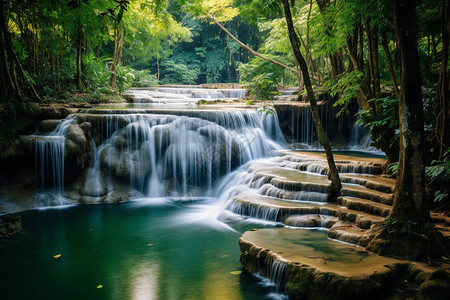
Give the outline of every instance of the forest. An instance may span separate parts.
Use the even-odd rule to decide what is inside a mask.
[[[449,121],[450,112],[449,57],[450,5],[448,0],[415,1],[406,8],[403,0],[395,9],[393,0],[311,0],[307,1],[239,0],[232,1],[204,0],[48,0],[1,0],[0,5],[0,52],[1,126],[0,149],[5,149],[19,131],[14,124],[20,114],[34,110],[37,104],[84,102],[94,104],[119,101],[121,93],[130,88],[170,84],[184,85],[210,83],[238,83],[247,88],[249,99],[268,100],[283,87],[296,86],[300,87],[299,100],[307,98],[312,106],[316,102],[313,90],[324,90],[335,99],[334,106],[340,109],[338,114],[348,114],[348,106],[355,102],[359,107],[360,123],[370,129],[374,145],[386,154],[385,172],[393,174],[402,169],[401,162],[414,156],[400,157],[405,151],[400,140],[401,122],[398,111],[407,105],[399,103],[403,92],[415,100],[416,109],[423,110],[423,128],[416,128],[412,135],[423,130],[423,140],[420,145],[426,167],[427,196],[434,207],[448,207],[450,171],[450,146]],[[406,19],[403,24],[399,18],[403,15]]]

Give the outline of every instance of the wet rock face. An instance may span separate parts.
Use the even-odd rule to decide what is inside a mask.
[[[61,119],[49,119],[47,120],[43,120],[38,123],[38,126],[39,132],[46,133],[50,132],[56,129],[57,126],[61,123]]]
[[[81,124],[74,123],[70,124],[67,130],[65,137],[66,137],[65,144],[65,150],[64,154],[65,158],[65,170],[66,168],[65,176],[66,180],[72,180],[79,176],[88,167],[90,160],[91,154],[90,135],[91,137],[90,124],[85,122]]]

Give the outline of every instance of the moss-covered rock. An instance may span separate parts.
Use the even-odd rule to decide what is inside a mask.
[[[0,219],[0,239],[3,238],[7,238],[12,236],[16,234],[22,230],[22,221],[20,216],[13,215],[9,215],[4,218],[5,219]]]
[[[447,299],[450,294],[450,275],[448,271],[442,269],[433,272],[429,274],[424,282],[420,286],[418,290],[418,299],[430,300],[433,299]]]

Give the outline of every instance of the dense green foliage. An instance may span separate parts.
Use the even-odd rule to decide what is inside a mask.
[[[133,85],[176,84],[193,84],[238,81],[238,66],[249,61],[249,54],[243,51],[214,25],[206,21],[201,14],[206,10],[217,14],[224,13],[223,20],[231,20],[227,24],[232,32],[245,42],[257,48],[261,40],[257,26],[248,24],[239,17],[233,18],[238,10],[226,7],[226,2],[203,1],[130,0],[53,0],[49,1],[31,0],[1,1],[0,7],[2,19],[0,67],[3,93],[1,102],[27,99],[45,101],[59,98],[62,92],[104,92],[111,88],[120,92]]]
[[[450,188],[448,184],[450,181],[450,147],[444,154],[443,160],[436,160],[431,163],[431,165],[426,168],[426,174],[429,185],[432,191],[434,192],[433,197],[435,202],[443,206],[448,209],[450,204],[449,197],[450,199]]]

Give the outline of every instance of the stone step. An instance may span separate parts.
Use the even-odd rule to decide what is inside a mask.
[[[309,203],[305,201],[284,200],[277,198],[250,193],[241,193],[233,198],[233,199],[226,207],[226,209],[238,214],[265,220],[267,221],[282,222],[286,218],[292,215],[305,215],[310,214],[319,215],[336,216],[336,212],[340,206],[333,204],[329,204]]]
[[[327,202],[328,196],[322,192],[300,191],[291,191],[283,189],[276,187],[269,183],[263,185],[259,188],[257,192],[261,195],[273,197],[288,200],[294,200],[303,201],[318,202],[322,203]]]
[[[304,191],[321,193],[326,194],[327,190],[331,183],[326,176],[323,176],[299,171],[295,169],[276,167],[272,167],[269,169],[260,169],[255,172],[254,181],[261,180],[262,183],[269,183],[278,188],[291,191]]]
[[[276,96],[272,96],[272,100],[277,101],[293,101],[297,100],[297,95],[274,95]]]
[[[280,165],[285,166],[302,171],[310,172],[321,175],[327,175],[329,171],[328,163],[324,161],[301,161],[303,160],[296,161],[296,158],[288,160],[281,161]],[[341,163],[335,163],[339,173],[344,174],[349,173],[373,175],[380,174],[382,170],[381,166],[377,165],[373,165],[354,162],[345,162]]]
[[[369,231],[347,223],[343,222],[337,222],[328,230],[328,237],[330,238],[357,245],[364,247],[366,247],[370,241],[373,237],[373,233]]]
[[[352,174],[340,174],[341,181],[344,183],[357,184],[364,186],[369,189],[370,189],[386,193],[393,193],[395,188],[395,179],[377,176],[372,175]]]
[[[363,229],[369,229],[373,224],[382,222],[384,218],[363,212],[349,209],[340,205],[328,203],[324,204],[303,202],[299,201],[291,201],[250,193],[241,193],[235,197],[226,207],[226,209],[238,214],[268,221],[283,222],[289,217],[296,215],[318,215],[333,216],[343,221],[350,222]]]
[[[279,151],[282,156],[279,161],[286,161],[286,164],[291,164],[291,166],[300,170],[316,173],[324,175],[328,173],[328,166],[325,154],[319,152],[295,151],[290,150],[286,151]],[[386,159],[380,158],[349,157],[348,155],[338,154],[334,154],[335,162],[339,172],[342,173],[382,174],[382,167]],[[297,163],[296,167],[293,163]]]
[[[342,186],[341,192],[341,196],[348,196],[365,199],[384,204],[388,205],[392,205],[393,199],[393,195],[386,193],[366,188],[367,187],[356,185],[349,185],[347,184]]]
[[[391,210],[391,206],[375,202],[366,199],[351,197],[347,197],[341,196],[337,198],[337,203],[346,207],[350,209],[364,212],[383,217],[387,216]]]

